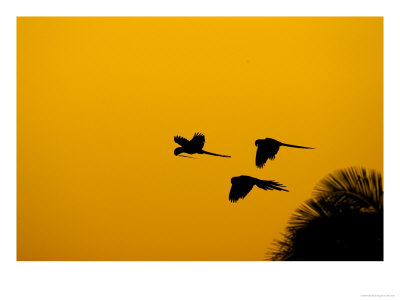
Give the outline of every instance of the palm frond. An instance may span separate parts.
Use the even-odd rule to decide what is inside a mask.
[[[272,249],[267,255],[267,259],[274,260],[383,260],[383,187],[381,174],[373,170],[353,167],[333,172],[323,179],[316,187],[313,194],[313,198],[308,200],[300,206],[290,218],[285,232],[280,239],[273,242]]]
[[[351,204],[360,208],[367,208],[371,207],[378,212],[382,212],[383,206],[383,190],[382,175],[374,170],[369,170],[359,167],[352,167],[344,169],[338,170],[328,175],[315,187],[314,198],[319,199],[324,199],[324,201],[334,201],[339,204],[345,201],[347,205]]]

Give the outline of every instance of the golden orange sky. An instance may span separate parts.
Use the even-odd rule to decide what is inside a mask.
[[[280,237],[290,216],[301,203],[309,198],[316,183],[333,170],[351,166],[362,166],[383,172],[383,17],[346,18],[68,18],[19,17],[17,24],[17,260],[263,260],[273,240]],[[284,184],[291,192],[265,191],[255,188],[244,199],[232,204],[228,199],[232,176],[247,175]],[[191,139],[195,132],[203,132],[206,138],[204,150],[233,156],[222,158],[203,155],[194,160],[173,156],[175,134]],[[282,142],[317,148],[313,150],[281,148],[275,160],[258,170],[255,165],[255,139],[272,137]]]

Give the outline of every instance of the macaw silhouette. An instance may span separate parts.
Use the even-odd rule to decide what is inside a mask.
[[[203,150],[203,149],[205,142],[205,136],[201,133],[195,133],[193,137],[190,141],[185,138],[180,136],[176,136],[174,137],[174,141],[182,147],[178,147],[174,150],[174,154],[177,156],[182,156],[187,157],[189,156],[180,155],[181,153],[194,154],[205,154],[222,157],[230,157],[232,156],[218,154],[210,152]],[[194,157],[189,157],[192,158]]]
[[[263,168],[266,163],[268,159],[273,160],[278,152],[281,145],[282,146],[305,149],[313,149],[315,148],[292,145],[283,143],[282,143],[274,139],[268,138],[264,139],[259,139],[255,141],[255,146],[257,146],[256,159],[256,166],[259,168]]]
[[[285,186],[277,182],[273,181],[261,180],[250,176],[242,175],[240,176],[231,178],[231,182],[232,184],[229,195],[229,200],[232,202],[236,202],[240,199],[243,199],[252,189],[254,185],[262,189],[267,190],[274,190],[290,192],[284,188]]]

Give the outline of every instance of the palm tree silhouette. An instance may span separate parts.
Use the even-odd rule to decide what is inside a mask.
[[[313,149],[315,148],[292,145],[283,143],[282,143],[274,139],[268,138],[264,139],[259,139],[255,141],[255,146],[257,146],[256,159],[256,166],[259,168],[263,168],[268,159],[273,160],[278,152],[281,145],[282,146],[306,149]]]
[[[292,216],[283,238],[274,243],[272,251],[269,255],[269,259],[276,260],[330,261],[383,261],[383,196],[382,177],[377,171],[354,167],[337,171],[324,178],[316,187],[312,198],[300,206]]]
[[[234,203],[238,201],[239,199],[243,199],[252,189],[254,185],[262,189],[267,190],[273,190],[284,191],[288,192],[288,190],[284,189],[285,186],[277,182],[273,181],[262,180],[252,177],[244,175],[239,176],[230,178],[232,184],[229,195],[229,200]]]
[[[188,156],[180,155],[182,153],[195,154],[205,154],[222,157],[231,157],[227,155],[224,155],[208,152],[204,150],[203,149],[205,142],[205,136],[201,133],[195,133],[193,137],[190,141],[185,138],[180,136],[176,136],[174,137],[174,141],[182,147],[177,147],[174,151],[174,153],[177,157],[178,155],[186,157]]]

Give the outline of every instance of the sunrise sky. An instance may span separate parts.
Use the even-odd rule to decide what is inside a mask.
[[[383,17],[356,18],[58,18],[19,17],[17,24],[17,260],[263,260],[273,240],[280,237],[290,216],[299,205],[310,197],[313,188],[325,175],[339,168],[362,166],[383,172]],[[232,176],[247,175],[284,184],[291,192],[265,191],[254,188],[245,199],[232,204],[228,199]],[[197,160],[173,156],[175,134],[191,139],[195,132],[203,132],[206,138],[204,150],[233,156],[229,158],[199,156]],[[313,150],[281,148],[275,160],[258,170],[255,165],[255,140],[268,137],[287,143],[317,148]]]

